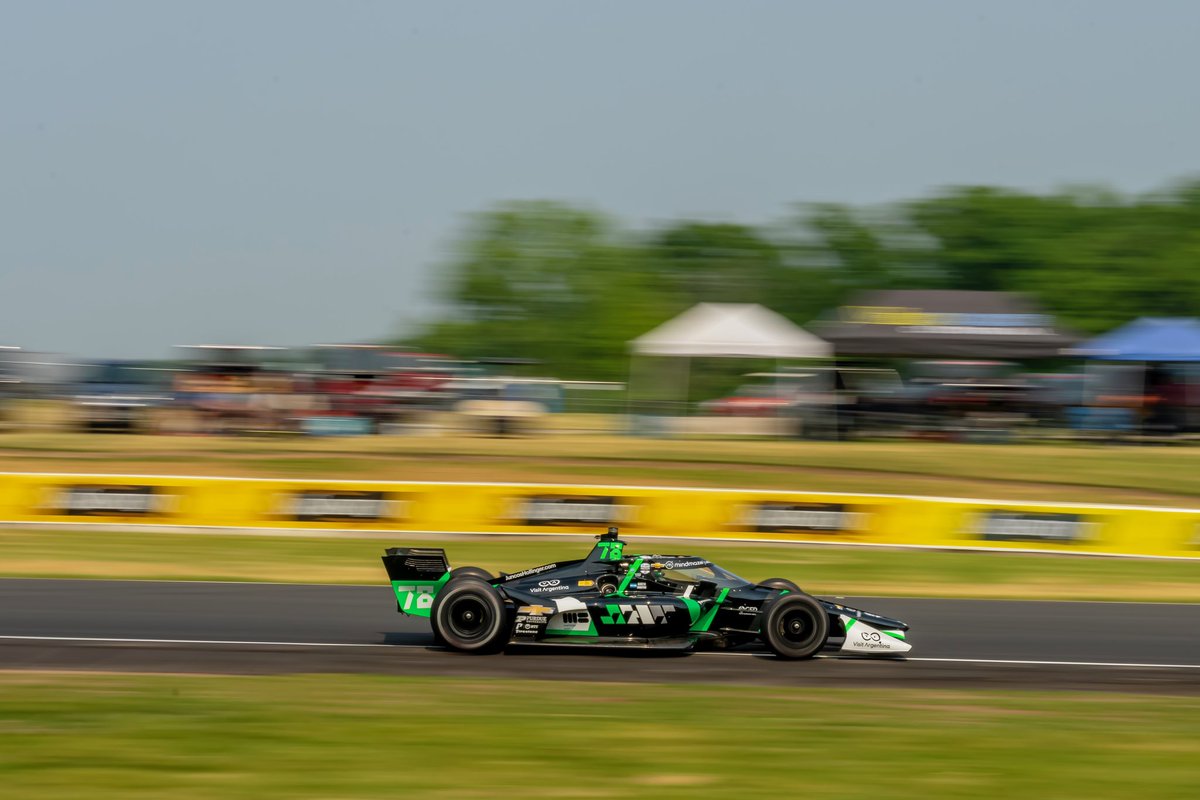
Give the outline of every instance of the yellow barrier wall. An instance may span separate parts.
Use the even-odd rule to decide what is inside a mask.
[[[1200,510],[1028,503],[963,499],[801,492],[511,484],[457,484],[307,480],[29,474],[0,474],[0,522],[89,523],[255,528],[593,534],[615,524],[631,535],[676,536],[808,542],[1000,549],[1200,558]]]

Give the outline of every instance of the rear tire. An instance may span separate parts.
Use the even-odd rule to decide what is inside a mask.
[[[770,578],[763,581],[759,582],[758,586],[774,589],[785,590],[792,594],[803,593],[798,585],[788,579],[780,578]]]
[[[505,602],[494,587],[474,577],[467,577],[449,582],[438,595],[431,610],[431,622],[435,639],[453,649],[471,653],[493,653],[503,649],[511,637],[511,624]]]
[[[478,579],[486,583],[490,584],[496,579],[487,570],[474,566],[463,566],[451,570],[449,580],[453,580],[457,578],[465,578]],[[436,645],[443,646],[447,645],[435,626],[433,629],[433,638]],[[432,620],[432,607],[431,609],[431,622]]]
[[[815,598],[803,593],[791,593],[781,597],[771,605],[766,614],[761,634],[762,639],[778,657],[792,660],[813,658],[824,645],[828,635],[829,620],[827,612]]]
[[[451,570],[450,575],[450,581],[456,578],[465,577],[477,578],[491,584],[495,579],[487,570],[474,566],[463,566]]]

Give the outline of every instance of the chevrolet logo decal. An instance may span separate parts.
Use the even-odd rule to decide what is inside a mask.
[[[555,612],[554,608],[538,605],[530,605],[528,606],[523,606],[518,609],[518,613],[530,615],[549,615]]]

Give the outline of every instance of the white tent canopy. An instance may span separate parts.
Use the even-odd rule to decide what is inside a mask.
[[[629,343],[635,355],[690,357],[801,358],[830,358],[834,353],[830,344],[801,328],[777,313],[757,304],[701,303]]]

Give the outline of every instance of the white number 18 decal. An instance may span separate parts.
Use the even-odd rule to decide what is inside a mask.
[[[426,609],[431,608],[434,597],[432,586],[417,586],[410,589],[404,590],[404,600],[402,608],[407,611],[414,608],[413,600],[415,595],[415,609]]]

